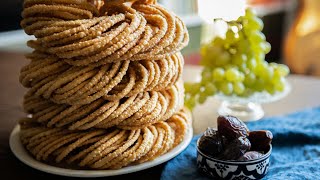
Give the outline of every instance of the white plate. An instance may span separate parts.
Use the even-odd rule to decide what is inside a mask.
[[[67,169],[48,165],[34,159],[25,149],[20,140],[19,134],[20,130],[20,126],[18,124],[11,133],[9,142],[11,150],[18,159],[27,165],[38,170],[53,174],[74,177],[101,177],[112,176],[130,173],[139,171],[150,168],[165,162],[171,159],[176,156],[186,148],[189,144],[193,136],[193,131],[190,127],[182,142],[176,147],[167,153],[155,159],[155,160],[136,165],[129,166],[118,170],[79,170]]]

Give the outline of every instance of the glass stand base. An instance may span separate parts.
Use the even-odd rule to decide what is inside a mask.
[[[230,103],[227,101],[223,101],[221,105],[218,110],[219,115],[230,115],[238,117],[240,119],[245,122],[254,121],[261,119],[264,115],[264,112],[260,104],[250,102],[248,103]]]

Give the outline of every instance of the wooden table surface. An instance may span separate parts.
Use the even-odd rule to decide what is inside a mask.
[[[53,175],[42,172],[29,167],[18,160],[11,151],[9,145],[9,137],[12,130],[17,123],[18,119],[25,116],[22,110],[22,102],[23,96],[26,91],[19,83],[19,73],[22,66],[28,63],[23,54],[10,53],[6,52],[0,52],[0,165],[1,179],[4,177],[10,179],[28,180],[35,179],[46,179],[44,180],[55,179],[63,180],[80,179]],[[108,177],[108,179],[127,179],[131,178],[138,179],[159,179],[164,165],[164,164],[146,170],[121,176]],[[96,178],[99,179],[105,179],[107,178]]]

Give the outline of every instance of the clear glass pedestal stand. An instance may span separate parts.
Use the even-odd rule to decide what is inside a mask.
[[[223,94],[217,94],[215,97],[222,102],[218,110],[218,114],[221,115],[232,115],[237,117],[243,121],[246,122],[251,121],[255,121],[261,119],[265,114],[261,104],[266,103],[270,103],[281,99],[287,95],[291,91],[291,87],[289,83],[287,81],[286,84],[285,89],[281,92],[276,93],[272,95],[266,92],[261,92],[255,93],[252,95],[248,97],[231,96],[227,96]]]
[[[247,103],[231,103],[227,101],[223,101],[221,104],[221,105],[218,110],[219,115],[231,115],[235,116],[239,118],[243,121],[255,121],[261,119],[264,115],[264,110],[263,110],[261,105],[256,103],[251,102]]]

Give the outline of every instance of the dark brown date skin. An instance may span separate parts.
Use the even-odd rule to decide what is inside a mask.
[[[237,160],[244,161],[254,160],[257,159],[263,156],[263,154],[259,152],[255,151],[249,151],[247,152]]]
[[[208,128],[200,138],[199,143],[199,147],[200,151],[204,153],[204,154],[214,158],[216,157],[222,152],[223,148],[222,142],[222,138],[218,131],[212,128]]]
[[[217,120],[218,120],[218,130],[220,134],[224,136],[229,140],[233,140],[238,138],[241,136],[246,137],[249,135],[249,131],[246,125],[241,121],[237,118],[233,116],[228,115],[226,116],[219,116]]]
[[[224,146],[224,151],[216,158],[223,160],[236,160],[242,156],[250,149],[251,145],[251,144],[248,138],[244,137],[245,136],[240,136],[239,138],[235,139],[229,143],[225,148]]]
[[[272,133],[270,131],[266,130],[261,130],[257,131],[252,131],[250,132],[248,137],[251,143],[251,150],[256,151],[260,151],[267,152],[269,149],[269,145],[271,144],[273,137]]]

